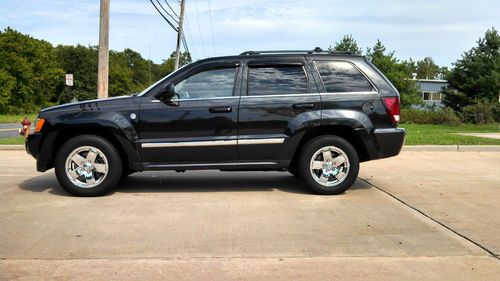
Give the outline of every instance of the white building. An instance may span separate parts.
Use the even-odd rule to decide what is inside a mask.
[[[441,92],[443,88],[449,87],[447,80],[424,79],[417,79],[417,84],[421,92],[422,100],[426,103],[430,105],[435,104],[433,105],[441,106],[442,104],[441,102],[444,96]]]

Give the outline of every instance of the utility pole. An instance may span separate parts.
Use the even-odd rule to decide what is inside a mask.
[[[100,5],[100,17],[99,40],[99,47],[98,70],[98,83],[97,87],[98,93],[98,98],[108,98],[108,86],[109,64],[109,20],[110,0],[101,0]]]
[[[184,8],[185,0],[181,0],[180,7],[179,26],[178,28],[177,41],[176,51],[175,60],[174,70],[177,70],[179,68],[180,52],[180,46],[183,34],[183,28],[184,12]]]

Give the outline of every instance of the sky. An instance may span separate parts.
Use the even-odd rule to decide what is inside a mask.
[[[186,14],[185,35],[189,49],[195,60],[207,57],[238,54],[247,50],[308,50],[318,46],[324,48],[334,44],[346,34],[352,34],[363,49],[373,46],[378,39],[400,59],[421,59],[430,55],[440,66],[450,66],[466,51],[475,45],[477,40],[482,37],[488,28],[494,27],[498,30],[500,26],[500,0],[433,0],[411,0],[320,0],[312,1],[286,0],[248,0],[244,1],[210,0],[186,0]],[[8,26],[19,31],[55,44],[72,44],[97,45],[99,26],[99,0],[0,0],[0,30]],[[148,0],[111,0],[110,31],[110,48],[119,51],[128,48],[138,51],[144,57],[159,62],[168,57],[176,46],[176,34],[161,17]],[[158,0],[167,1],[175,8],[179,7],[178,0]]]

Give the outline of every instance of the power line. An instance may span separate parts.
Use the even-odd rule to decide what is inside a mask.
[[[159,1],[160,0],[156,0],[161,9],[169,16],[170,16],[170,17],[177,25],[179,24],[178,19],[179,19],[178,17],[176,18],[169,13],[163,6]]]
[[[179,16],[175,11],[170,5],[168,1],[169,0],[164,0],[167,5],[175,16],[178,18],[179,18]]]
[[[187,14],[186,13],[184,21],[186,27],[185,34],[187,34],[187,35],[186,39],[191,46],[196,49],[196,53],[198,53],[198,49],[194,43],[190,26]],[[192,58],[195,58],[194,53],[191,53]]]
[[[207,0],[208,6],[209,16],[210,24],[211,36],[212,42],[212,46],[214,54],[214,56],[217,56],[215,46],[215,40],[213,27],[212,16],[210,1],[211,0]]]
[[[205,57],[207,57],[204,43],[203,36],[201,31],[201,27],[199,19],[198,11],[196,3],[196,1],[193,1],[195,8],[196,17],[198,26],[198,29],[202,45],[203,55]]]
[[[149,0],[154,7],[158,12],[170,26],[174,31],[178,32],[178,28],[173,24],[172,23],[168,18],[164,16],[162,12],[158,8],[153,1],[154,0]]]

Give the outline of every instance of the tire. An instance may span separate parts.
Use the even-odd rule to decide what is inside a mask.
[[[298,171],[301,178],[315,193],[325,195],[334,195],[343,193],[353,185],[357,178],[359,171],[359,158],[357,153],[353,146],[347,141],[341,137],[330,135],[317,137],[309,141],[305,146],[300,156],[298,166]],[[329,151],[331,156],[327,156]]]
[[[109,193],[121,179],[123,171],[123,165],[121,159],[117,150],[110,142],[103,138],[95,135],[81,135],[73,138],[64,143],[56,155],[55,164],[55,171],[57,179],[64,189],[72,195],[88,197],[95,196],[100,196]]]
[[[295,167],[289,167],[288,170],[289,173],[296,177],[299,177],[297,170]]]
[[[128,177],[130,175],[134,173],[135,173],[135,171],[127,167],[124,167],[123,169],[121,178],[123,179]]]

